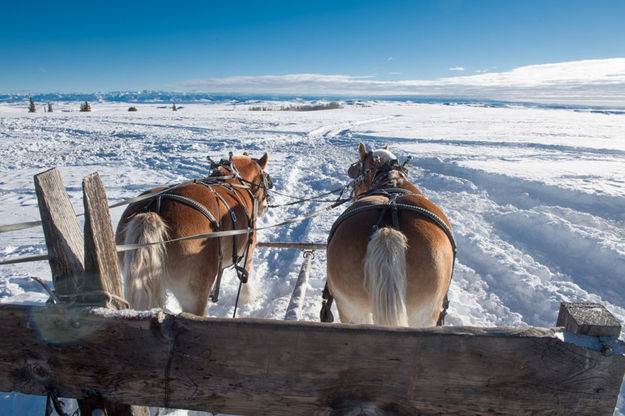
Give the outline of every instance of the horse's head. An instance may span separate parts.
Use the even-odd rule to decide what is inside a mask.
[[[398,186],[405,178],[404,168],[400,165],[396,156],[389,150],[387,144],[383,149],[371,150],[367,151],[366,146],[361,142],[358,148],[359,160],[351,165],[348,170],[348,176],[354,180],[354,194],[358,195],[372,188],[390,183],[394,186]]]
[[[245,151],[243,156],[233,156],[231,164],[233,168],[232,174],[237,175],[242,182],[249,186],[251,193],[258,202],[258,215],[262,217],[267,211],[268,190],[273,188],[273,182],[269,174],[265,172],[269,155],[266,151],[261,158],[257,159],[250,157]]]

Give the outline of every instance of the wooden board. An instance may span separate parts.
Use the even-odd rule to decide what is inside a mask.
[[[97,291],[105,291],[119,298],[123,298],[123,292],[122,281],[118,262],[113,229],[105,190],[98,174],[94,173],[83,179],[83,187],[85,214],[85,232],[84,236],[85,246],[85,274],[81,288],[82,292]],[[119,301],[113,300],[113,305],[118,309],[125,308]],[[99,304],[94,300],[93,305]],[[103,306],[109,303],[105,302]]]
[[[84,274],[84,239],[73,208],[64,186],[58,169],[54,168],[34,176],[34,182],[49,258],[56,294],[61,295],[72,294],[76,292],[76,277]]]
[[[216,413],[289,415],[308,414],[342,414],[339,410],[356,401],[373,402],[389,414],[407,415],[424,414],[579,414],[612,415],[625,369],[623,355],[606,355],[559,340],[556,329],[526,328],[483,328],[449,327],[426,329],[392,328],[264,320],[199,318],[191,315],[107,310],[86,311],[9,305],[0,305],[0,319],[6,336],[0,337],[0,390],[42,395],[50,388],[55,388],[60,396],[81,398],[97,392],[105,398],[124,403],[211,411]]]
[[[568,331],[572,333],[592,336],[615,337],[619,337],[621,330],[621,325],[616,319],[603,305],[596,303],[566,303],[561,303],[556,325],[564,327]]]

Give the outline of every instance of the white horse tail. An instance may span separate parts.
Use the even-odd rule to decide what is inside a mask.
[[[135,310],[144,310],[156,307],[163,307],[164,299],[164,291],[161,281],[165,277],[166,259],[166,250],[164,244],[156,244],[133,250],[126,251],[123,259],[122,272],[125,277],[125,298]],[[124,244],[141,244],[152,243],[166,240],[168,236],[167,226],[158,214],[153,212],[136,214],[124,228]]]
[[[373,322],[380,325],[403,326],[408,326],[406,306],[406,261],[407,239],[403,233],[390,227],[383,227],[374,232],[367,246],[366,255],[364,262],[364,281],[365,287],[368,291],[373,314]]]

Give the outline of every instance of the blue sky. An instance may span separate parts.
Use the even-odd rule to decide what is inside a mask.
[[[444,0],[436,1],[232,1],[156,1],[47,1],[3,1],[0,8],[0,93],[83,92],[151,89],[156,90],[214,90],[225,80],[223,88],[243,92],[259,76],[281,77],[287,75],[314,74],[393,83],[409,80],[427,81],[487,73],[503,73],[524,66],[625,57],[625,1]],[[235,83],[246,76],[244,86]]]

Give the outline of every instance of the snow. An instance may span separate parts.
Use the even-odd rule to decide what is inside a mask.
[[[405,101],[344,101],[342,109],[315,112],[247,111],[252,104],[234,100],[183,104],[178,112],[161,103],[131,103],[139,111],[128,113],[129,103],[104,101],[92,103],[92,113],[79,113],[79,102],[54,102],[54,113],[27,113],[27,102],[0,102],[0,213],[2,225],[40,219],[32,181],[33,174],[58,166],[76,211],[82,212],[81,178],[97,170],[105,184],[110,203],[129,198],[152,186],[171,184],[206,175],[209,169],[208,155],[216,159],[246,151],[256,158],[269,151],[268,169],[277,190],[272,202],[278,204],[292,201],[287,195],[308,197],[335,189],[348,182],[347,169],[356,158],[359,141],[377,149],[387,144],[402,161],[410,154],[409,179],[445,211],[452,224],[458,245],[458,257],[450,294],[448,325],[554,327],[560,302],[600,302],[621,322],[625,322],[625,245],[625,113],[618,111],[510,105],[420,103]],[[303,259],[299,250],[258,248],[255,254],[255,274],[252,281],[260,295],[254,303],[241,306],[236,316],[283,319]],[[28,276],[38,276],[51,284],[50,270],[45,262],[1,266],[0,301],[4,303],[42,304],[48,299],[45,291]],[[259,241],[324,242],[335,218],[341,213],[341,207],[300,223],[259,231]],[[46,253],[41,228],[0,234],[0,260]],[[325,275],[325,252],[315,252],[302,319],[317,321]],[[1,394],[0,414],[41,414],[45,399],[17,394]],[[231,317],[237,288],[235,273],[226,271],[219,303],[208,306],[210,316]],[[323,202],[310,202],[271,210],[257,225],[266,226],[325,207]],[[625,399],[622,392],[616,414],[625,416]],[[111,212],[115,225],[124,208],[114,208]],[[180,308],[171,296],[167,307],[175,312]],[[285,103],[272,101],[265,104],[276,108]],[[197,412],[173,411],[167,414],[185,415]]]

